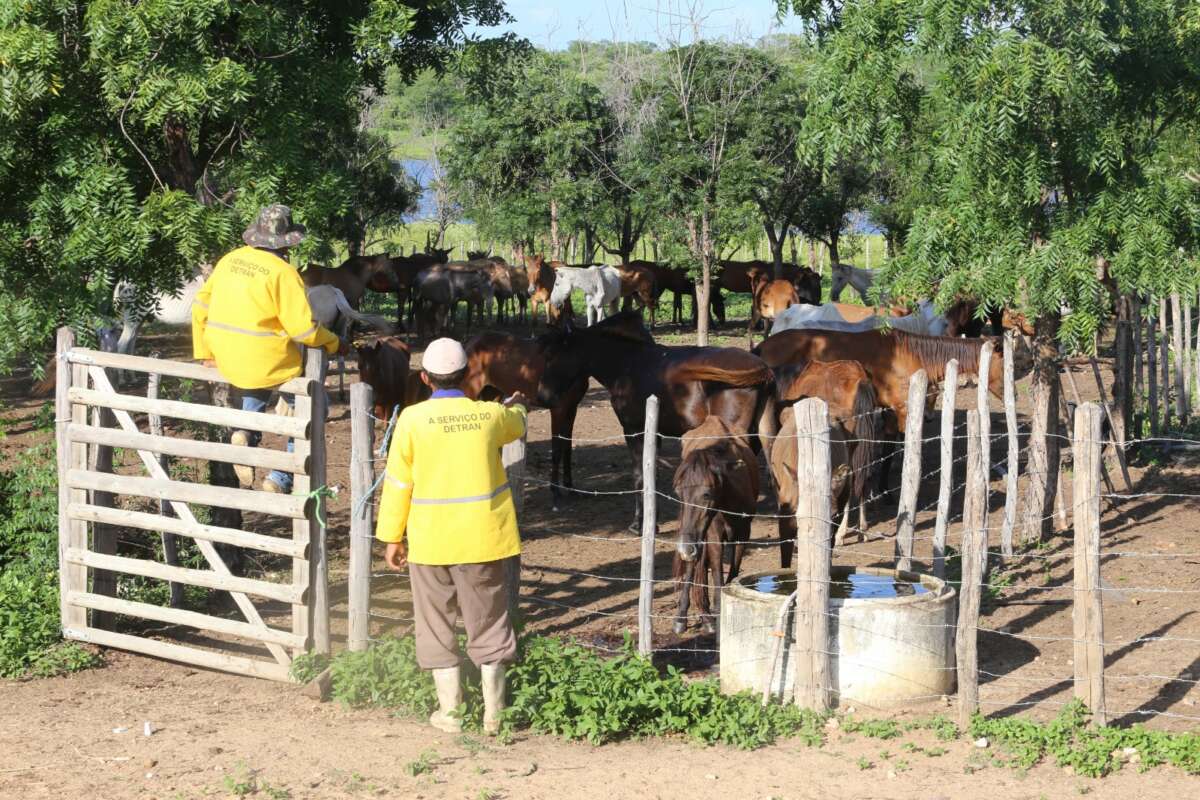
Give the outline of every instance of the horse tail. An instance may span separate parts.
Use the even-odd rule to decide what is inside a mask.
[[[390,321],[379,315],[358,312],[349,303],[343,292],[335,288],[334,297],[337,310],[340,315],[354,322],[366,325],[384,334],[391,334],[394,328]]]
[[[770,382],[774,379],[772,372],[765,364],[743,367],[732,367],[720,365],[696,364],[688,364],[675,371],[673,377],[678,380],[689,380],[720,383],[737,388],[750,387]]]
[[[879,450],[881,429],[875,388],[869,380],[863,379],[858,381],[851,413],[854,424],[853,435],[857,442],[850,457],[850,466],[854,474],[853,495],[861,499],[865,497],[867,483]]]

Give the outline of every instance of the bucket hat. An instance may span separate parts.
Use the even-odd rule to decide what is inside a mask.
[[[280,249],[292,247],[300,243],[304,239],[306,227],[293,222],[291,209],[287,206],[279,204],[272,204],[261,209],[254,223],[245,230],[242,238],[247,245],[268,249]]]

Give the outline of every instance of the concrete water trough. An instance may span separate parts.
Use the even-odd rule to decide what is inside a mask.
[[[835,703],[875,708],[894,707],[953,693],[955,686],[955,635],[957,592],[942,580],[929,575],[894,570],[834,566],[831,571],[829,651]],[[772,697],[791,701],[795,666],[794,613],[788,613],[784,627],[788,632],[784,647],[776,648],[780,612],[795,588],[795,573],[766,572],[743,575],[725,587],[720,606],[720,677],[722,691],[733,693],[748,690],[760,695],[770,670]]]

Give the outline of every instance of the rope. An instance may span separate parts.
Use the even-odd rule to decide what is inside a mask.
[[[376,492],[386,476],[386,464],[367,491],[360,497],[352,511],[355,517],[360,517],[364,512],[367,502],[373,501]],[[376,452],[376,456],[384,456],[390,445],[390,441],[399,412],[398,403],[393,409],[391,416],[379,447]]]
[[[327,533],[327,522],[323,512],[324,498],[329,497],[335,497],[339,494],[339,490],[338,486],[330,487],[322,485],[307,493],[308,498],[314,500],[316,505],[314,517],[320,526],[322,533]]]

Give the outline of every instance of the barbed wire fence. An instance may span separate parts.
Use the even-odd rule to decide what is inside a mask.
[[[1104,681],[1161,686],[1159,693],[1175,696],[1194,687],[1198,678],[1189,672],[1121,673],[1104,664],[1135,648],[1163,643],[1190,646],[1200,640],[1170,634],[1167,627],[1127,639],[1104,635],[1104,598],[1115,592],[1200,594],[1200,590],[1105,586],[1100,577],[1101,558],[1156,559],[1175,555],[1101,546],[1101,504],[1140,500],[1200,500],[1200,495],[1101,488],[1104,447],[1117,444],[1116,436],[1103,434],[1102,421],[1114,416],[1104,402],[1077,404],[1070,433],[1047,431],[1045,437],[1071,447],[1071,488],[1061,484],[1061,467],[1040,474],[1028,466],[1032,433],[1017,429],[1010,347],[1005,347],[1004,432],[989,430],[988,358],[981,358],[976,406],[956,425],[956,364],[943,379],[941,431],[927,437],[920,425],[925,404],[923,375],[913,377],[901,483],[872,497],[868,505],[876,511],[896,506],[893,565],[912,565],[916,548],[929,546],[929,572],[955,586],[953,619],[918,618],[909,624],[949,643],[951,655],[939,665],[925,664],[927,692],[912,691],[907,701],[957,702],[960,723],[977,711],[1064,707],[1068,692],[1085,701],[1097,722],[1158,716],[1193,721],[1200,717],[1159,708],[1107,708]],[[788,623],[770,619],[743,626],[738,636],[762,639],[754,651],[721,649],[719,639],[670,637],[664,630],[677,616],[661,609],[673,600],[677,587],[656,562],[675,541],[660,533],[660,505],[681,508],[685,501],[656,485],[660,440],[650,408],[642,437],[644,482],[641,489],[569,488],[526,473],[525,441],[508,446],[503,457],[520,515],[526,489],[544,487],[608,501],[641,496],[644,511],[639,535],[553,530],[579,541],[602,542],[630,556],[611,568],[526,564],[536,570],[550,569],[564,581],[600,583],[622,597],[620,602],[584,604],[589,592],[543,591],[527,582],[520,603],[563,611],[580,628],[599,618],[635,633],[639,651],[665,661],[718,662],[723,674],[750,665],[766,675],[767,694],[818,709],[858,702],[837,679],[852,669],[888,672],[888,664],[876,658],[855,660],[837,648],[837,639],[856,630],[841,606],[829,604],[832,559],[865,568],[887,559],[875,537],[835,546],[829,537],[837,515],[828,502],[828,473],[800,468],[829,458],[828,414],[819,400],[796,405],[796,415],[817,423],[774,445],[796,447],[798,479],[796,605]],[[375,448],[369,386],[351,386],[353,441],[349,597],[350,649],[368,648],[373,619],[403,633],[413,619],[401,604],[371,609],[373,502],[387,451]],[[1032,632],[1018,625],[984,626],[981,611],[1009,591],[1018,603],[1072,611],[1071,633]],[[1053,499],[1036,517],[1019,516],[1020,478],[1050,482]],[[1067,577],[1050,581],[1049,570],[1069,558],[1060,544],[1050,548],[1041,533],[1048,526],[1073,530]],[[1020,670],[992,656],[981,660],[976,648],[981,640],[1010,642],[1026,662]],[[1032,653],[1070,644],[1069,670],[1031,669]],[[994,512],[989,507],[990,472],[1003,461],[1004,504]],[[625,652],[620,644],[595,636],[587,645],[601,652]],[[919,505],[922,485],[938,475],[937,495]],[[619,437],[572,438],[572,444],[623,443]],[[1174,441],[1160,436],[1140,440],[1125,436],[1123,447]],[[938,443],[936,463],[922,465],[923,450]],[[754,513],[755,520],[777,525],[783,514]],[[778,547],[778,539],[749,541],[750,548]],[[1005,456],[991,460],[997,443],[1008,446]],[[947,542],[953,533],[959,534],[957,555]],[[514,576],[514,604],[518,603],[519,576]],[[965,478],[953,480],[965,461]]]

